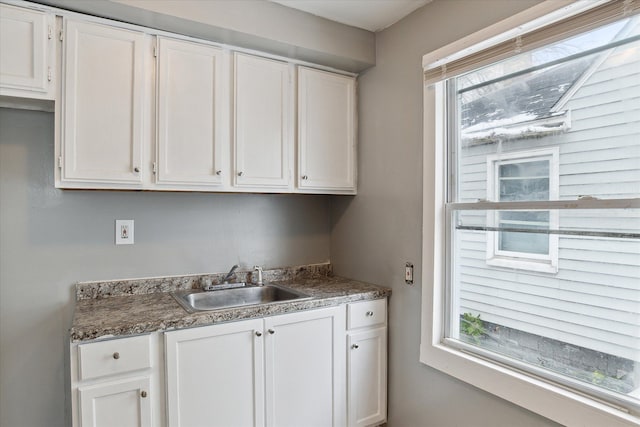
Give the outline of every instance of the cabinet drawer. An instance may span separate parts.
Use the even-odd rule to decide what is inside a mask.
[[[117,374],[151,367],[150,348],[150,335],[91,343],[78,345],[79,377],[82,380],[108,375]]]
[[[372,326],[386,323],[386,299],[380,299],[376,300],[348,304],[347,327],[351,329]]]

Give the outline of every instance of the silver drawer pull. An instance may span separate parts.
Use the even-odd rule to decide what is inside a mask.
[[[358,349],[359,347],[359,345],[358,344],[354,344],[350,347],[353,349]]]
[[[259,337],[262,336],[262,332],[258,331],[257,332],[256,330],[255,335]]]
[[[367,311],[366,314],[367,317],[372,317],[374,314],[374,312],[372,311]]]
[[[117,359],[116,360],[120,358],[120,356],[119,352],[114,352],[113,355],[113,359]]]
[[[141,396],[142,398],[146,398],[147,396],[147,392],[143,390],[142,392],[141,390]]]
[[[276,332],[272,329],[268,329],[268,333],[270,334],[274,334]]]

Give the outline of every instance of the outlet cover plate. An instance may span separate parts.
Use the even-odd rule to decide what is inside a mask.
[[[115,220],[115,244],[117,245],[134,244],[134,220]]]

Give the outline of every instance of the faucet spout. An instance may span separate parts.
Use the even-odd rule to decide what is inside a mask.
[[[239,265],[235,264],[237,265],[233,265],[231,269],[227,274],[223,280],[223,283],[228,283],[229,279],[230,279],[236,274],[234,273],[237,268],[239,268]]]

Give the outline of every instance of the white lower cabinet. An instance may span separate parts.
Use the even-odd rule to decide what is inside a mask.
[[[167,412],[169,425],[177,427],[196,426],[264,426],[264,354],[263,319],[255,319],[165,333],[167,389]]]
[[[347,358],[348,374],[348,426],[353,427],[361,427],[378,425],[386,421],[387,397],[387,341],[386,298],[381,300],[367,301],[348,305],[348,332],[347,336],[348,354]]]
[[[145,427],[150,426],[207,427],[331,427],[379,425],[386,420],[386,381],[387,340],[386,299],[381,299],[255,319],[236,321],[208,326],[122,338],[71,344],[71,379],[72,421],[73,427]]]
[[[344,343],[345,321],[344,307],[335,307],[264,318],[165,333],[166,356],[167,404],[169,425],[183,427],[194,426],[305,426],[340,427],[346,424]]]
[[[159,333],[140,336],[77,344],[71,344],[71,372],[72,418],[73,426],[90,427],[147,427],[164,425],[162,387],[160,378],[162,359],[158,342]]]
[[[80,416],[82,426],[107,427],[111,426],[126,427],[146,427],[152,425],[151,421],[152,417],[150,400],[148,395],[150,387],[150,377],[142,377],[111,382],[79,388]]]

